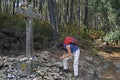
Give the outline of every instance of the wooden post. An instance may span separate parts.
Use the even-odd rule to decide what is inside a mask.
[[[26,21],[26,57],[31,58],[31,56],[33,49],[33,34],[32,36],[33,31],[32,20],[31,18],[27,18]]]

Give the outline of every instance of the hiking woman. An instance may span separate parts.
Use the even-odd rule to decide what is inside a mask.
[[[78,46],[73,43],[69,42],[71,43],[68,42],[66,45],[65,42],[65,41],[64,39],[64,43],[62,45],[64,49],[65,50],[63,54],[63,55],[59,58],[63,60],[63,65],[64,71],[67,71],[68,69],[67,61],[73,57],[74,59],[73,67],[74,69],[74,76],[77,77],[78,77],[78,65],[80,53],[80,50]],[[68,41],[70,40],[66,40],[67,41]],[[73,40],[73,42],[74,42],[74,41]]]

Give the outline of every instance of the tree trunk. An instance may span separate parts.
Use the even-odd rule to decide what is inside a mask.
[[[65,15],[64,19],[65,17],[66,24],[68,22],[69,12],[69,0],[66,0],[65,2],[66,6],[65,4],[66,10]]]
[[[8,13],[8,1],[5,1],[5,13]]]
[[[19,0],[17,0],[17,7],[19,7]]]
[[[33,8],[37,7],[37,0],[33,0]]]
[[[39,0],[39,13],[43,14],[42,13],[42,0]]]
[[[84,23],[86,26],[88,30],[88,0],[85,0],[85,16]]]
[[[115,42],[117,46],[119,44],[119,40],[117,40]]]
[[[69,24],[73,23],[73,13],[74,5],[73,7],[74,0],[71,0],[71,2],[70,13]]]
[[[109,46],[109,42],[107,40],[106,42],[106,46]]]
[[[1,0],[0,1],[0,12],[2,12],[2,4]]]
[[[27,0],[28,4],[29,3],[33,0]]]
[[[15,10],[15,0],[13,2],[13,12],[12,10],[14,16]]]
[[[84,24],[86,27],[87,28],[83,31],[87,32],[86,31],[89,33],[89,29],[88,20],[88,0],[85,0],[85,8],[84,6],[85,10],[85,14],[84,17],[85,15],[84,20]]]
[[[63,16],[62,18],[63,14],[62,16],[63,10],[64,5],[62,5],[62,0],[59,0],[58,3],[58,22],[62,24],[63,24],[64,20],[63,22]]]
[[[80,12],[81,14],[80,9],[80,0],[77,0],[77,25],[80,26],[80,15],[81,17]]]
[[[95,28],[93,29],[97,30],[97,16],[95,14],[95,27],[94,25]]]
[[[33,48],[33,33],[32,20],[31,18],[27,18],[26,21],[26,57],[31,58],[31,56]]]
[[[49,13],[50,21],[53,31],[53,40],[56,42],[58,38],[57,31],[58,33],[58,25],[57,20],[58,22],[57,18],[57,14],[56,16],[57,12],[57,11],[55,7],[56,7],[56,1],[54,0],[48,0],[48,7]]]

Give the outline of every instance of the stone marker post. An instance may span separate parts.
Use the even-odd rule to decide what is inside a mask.
[[[32,58],[33,42],[33,28],[32,23],[33,19],[41,19],[41,15],[40,14],[33,11],[33,7],[32,4],[28,4],[28,7],[27,4],[24,8],[22,7],[23,8],[17,7],[17,9],[16,13],[26,18],[26,55],[25,56],[29,59],[26,61],[19,62],[18,60],[17,66],[18,74],[22,76],[30,76],[32,70],[31,69],[31,63],[30,59]]]

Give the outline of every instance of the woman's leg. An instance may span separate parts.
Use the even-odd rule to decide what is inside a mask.
[[[78,65],[80,52],[78,49],[74,54],[74,62],[73,66],[74,70],[74,76],[78,76]]]
[[[68,66],[67,61],[73,57],[71,55],[70,57],[63,59],[63,65],[64,69],[68,69]]]

